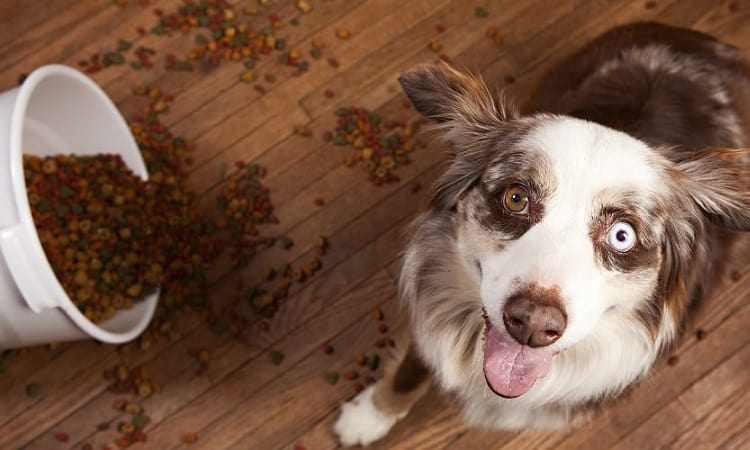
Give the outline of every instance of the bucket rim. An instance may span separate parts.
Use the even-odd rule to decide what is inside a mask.
[[[43,307],[60,307],[76,325],[89,336],[100,341],[110,343],[123,343],[135,338],[145,330],[152,318],[158,301],[159,290],[140,301],[146,303],[142,316],[130,329],[122,332],[110,331],[91,321],[83,314],[68,296],[56,276],[41,244],[31,212],[27,194],[24,174],[22,145],[24,122],[30,101],[37,87],[50,77],[59,76],[72,80],[79,84],[106,109],[115,125],[127,138],[127,142],[122,142],[122,148],[115,149],[113,153],[133,152],[137,156],[135,165],[125,162],[131,170],[144,180],[148,180],[148,173],[140,151],[125,120],[105,92],[88,77],[76,70],[64,65],[49,64],[32,71],[20,87],[11,114],[9,145],[9,163],[11,183],[15,199],[19,222],[15,227],[19,231],[16,237],[28,243],[25,247],[26,256],[32,260],[37,276],[42,277],[42,282],[48,290],[49,298],[41,301]],[[26,303],[31,307],[29,299],[22,295]],[[13,276],[14,281],[19,282],[17,278]]]

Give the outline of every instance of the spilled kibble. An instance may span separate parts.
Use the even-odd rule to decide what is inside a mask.
[[[158,224],[152,222],[154,216],[143,211],[157,210],[155,189],[128,169],[119,156],[103,154],[96,156],[57,155],[43,158],[24,154],[24,174],[30,206],[41,244],[56,276],[72,301],[89,320],[98,322],[111,318],[117,310],[131,308],[134,303],[157,290],[163,275],[163,255],[157,244]]]
[[[193,432],[189,432],[182,435],[182,442],[187,444],[191,444],[196,442],[198,439],[198,434]]]
[[[334,372],[326,372],[323,377],[324,381],[330,385],[336,385],[340,379],[340,375],[338,373]]]
[[[284,359],[285,356],[283,352],[276,350],[269,352],[269,357],[272,364],[276,365],[280,365]]]
[[[408,124],[404,121],[390,121],[384,122],[380,116],[363,108],[351,107],[342,107],[335,110],[334,114],[338,117],[332,140],[333,144],[352,148],[353,152],[345,158],[344,163],[348,168],[357,165],[366,171],[371,182],[376,185],[380,185],[401,180],[393,171],[397,168],[410,162],[409,155],[416,146],[413,137],[417,130],[418,123]]]
[[[34,398],[38,396],[40,388],[39,384],[33,383],[26,385],[25,391],[28,398]]]

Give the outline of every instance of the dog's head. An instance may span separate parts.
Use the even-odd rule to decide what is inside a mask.
[[[434,211],[450,211],[456,216],[456,240],[459,251],[477,265],[481,306],[485,314],[484,373],[490,388],[504,397],[517,397],[527,392],[547,371],[556,354],[590,339],[627,339],[626,333],[647,334],[657,348],[671,342],[702,272],[695,265],[706,264],[708,248],[702,240],[711,225],[740,231],[750,229],[750,199],[743,171],[737,161],[745,159],[745,150],[717,150],[689,153],[653,148],[631,136],[596,124],[564,116],[544,115],[520,117],[497,96],[492,94],[481,80],[444,66],[421,66],[402,75],[400,82],[417,111],[437,122],[437,128],[455,152],[450,166],[438,181],[431,207]]]

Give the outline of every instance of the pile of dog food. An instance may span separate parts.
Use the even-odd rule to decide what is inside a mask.
[[[158,236],[161,232],[158,214],[143,211],[157,211],[155,189],[127,168],[118,155],[84,156],[60,155],[42,158],[24,154],[24,172],[30,205],[40,240],[55,274],[70,298],[90,321],[97,322],[111,318],[117,310],[131,307],[133,303],[156,290],[163,276],[164,253],[158,247]]]

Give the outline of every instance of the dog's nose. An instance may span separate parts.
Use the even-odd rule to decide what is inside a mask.
[[[566,316],[561,307],[551,304],[536,301],[526,296],[515,296],[505,305],[503,320],[507,330],[513,338],[522,344],[534,347],[539,347],[551,345],[559,339],[566,327]]]

